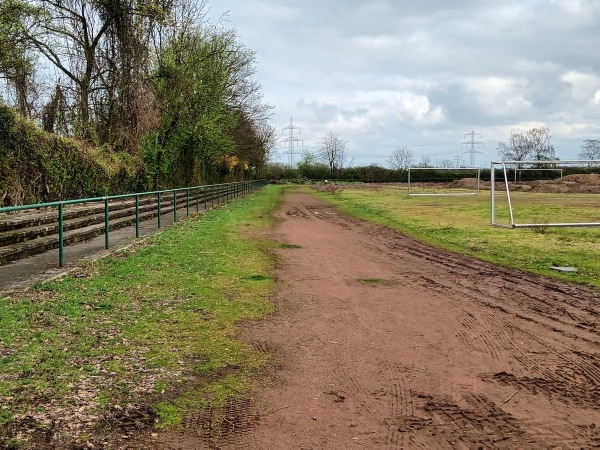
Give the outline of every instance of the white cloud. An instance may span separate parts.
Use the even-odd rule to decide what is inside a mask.
[[[571,85],[572,97],[577,101],[594,103],[596,101],[596,97],[600,88],[600,76],[592,73],[585,73],[577,71],[570,71],[563,75],[562,79]]]
[[[332,131],[347,139],[381,146],[382,154],[397,145],[409,143],[434,151],[437,144],[448,150],[460,151],[463,134],[474,130],[491,142],[486,157],[494,154],[497,141],[507,139],[511,130],[522,130],[535,124],[549,126],[561,157],[576,156],[582,139],[600,137],[600,67],[596,43],[600,41],[600,0],[421,0],[417,2],[386,0],[303,0],[262,0],[255,2],[236,0],[219,0],[219,8],[231,10],[230,24],[238,29],[242,41],[257,52],[258,76],[263,86],[266,100],[275,105],[274,125],[281,129],[288,124],[290,115],[302,129],[309,147],[311,138]]]

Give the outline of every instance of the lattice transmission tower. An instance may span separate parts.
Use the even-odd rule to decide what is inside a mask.
[[[288,156],[289,167],[294,169],[295,165],[295,156],[301,154],[295,148],[295,144],[299,142],[303,142],[303,140],[295,137],[294,134],[295,130],[298,130],[299,134],[301,134],[301,128],[293,125],[293,120],[294,119],[290,118],[290,125],[282,129],[282,134],[285,134],[286,130],[288,133],[288,137],[280,142],[287,143],[288,150],[281,153]]]
[[[476,159],[476,154],[480,154],[483,152],[476,150],[476,149],[484,145],[483,141],[476,141],[474,137],[479,136],[481,139],[481,135],[473,131],[464,135],[465,138],[470,137],[470,140],[462,144],[463,147],[466,146],[470,149],[463,153],[470,155],[470,167],[475,167]]]
[[[453,159],[455,162],[455,167],[458,168],[462,167],[464,163],[464,161],[462,157],[461,156],[457,154]]]

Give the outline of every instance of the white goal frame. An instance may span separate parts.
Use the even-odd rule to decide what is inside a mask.
[[[514,219],[507,172],[507,165],[524,165],[547,164],[554,164],[559,165],[563,164],[572,165],[578,164],[582,166],[593,164],[600,163],[600,160],[552,160],[548,161],[491,161],[490,181],[491,201],[490,209],[491,225],[495,227],[508,228],[512,229],[517,228],[555,227],[600,227],[600,222],[562,223],[540,223],[536,224],[528,223],[516,223]],[[495,217],[495,171],[499,165],[503,170],[503,176],[505,189],[510,215],[510,221],[509,225],[497,223]]]
[[[480,187],[480,178],[481,168],[467,167],[454,168],[450,167],[408,167],[408,182],[407,195],[410,196],[475,196],[479,195]],[[476,172],[476,186],[474,192],[450,193],[417,193],[411,192],[411,171],[415,170],[434,170],[457,171],[465,171]]]

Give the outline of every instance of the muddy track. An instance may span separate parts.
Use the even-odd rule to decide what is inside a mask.
[[[247,331],[247,340],[265,351],[276,351],[283,360],[274,386],[252,399],[252,406],[239,409],[253,419],[237,433],[180,441],[171,448],[289,448],[338,449],[355,447],[393,449],[418,448],[595,448],[600,446],[600,291],[548,279],[443,251],[380,227],[338,214],[334,209],[303,193],[290,193],[278,214],[283,220],[271,237],[279,241],[300,246],[296,249],[278,249],[277,315]]]

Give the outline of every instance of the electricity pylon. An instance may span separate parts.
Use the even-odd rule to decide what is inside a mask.
[[[485,144],[481,141],[476,141],[474,136],[479,136],[481,139],[481,135],[473,131],[464,135],[464,137],[470,136],[470,140],[462,144],[463,148],[465,145],[469,147],[469,150],[463,153],[470,155],[470,167],[475,167],[475,162],[476,154],[481,154],[482,152],[475,149]]]
[[[284,142],[288,144],[288,151],[281,153],[283,154],[287,154],[289,158],[289,167],[294,169],[295,165],[295,155],[299,155],[300,153],[294,149],[294,144],[298,142],[303,142],[303,140],[298,138],[294,137],[294,131],[298,129],[301,134],[301,128],[293,125],[293,120],[294,119],[290,118],[290,125],[282,129],[282,133],[283,135],[287,129],[289,137],[280,142]]]

